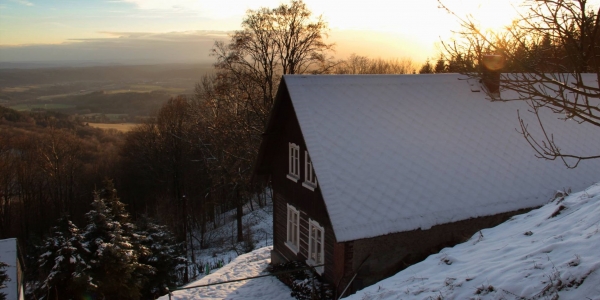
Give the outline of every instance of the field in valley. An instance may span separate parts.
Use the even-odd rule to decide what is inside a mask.
[[[140,124],[132,123],[117,123],[113,124],[109,123],[92,123],[88,122],[87,124],[92,127],[109,130],[107,129],[114,129],[118,131],[125,132],[131,131],[135,126],[139,125]]]
[[[192,95],[196,84],[206,74],[212,71],[211,64],[166,64],[157,65],[107,66],[63,68],[23,69],[0,69],[0,105],[20,111],[54,111],[73,116],[82,121],[101,122],[112,122],[135,123],[154,114],[169,98],[181,95]]]

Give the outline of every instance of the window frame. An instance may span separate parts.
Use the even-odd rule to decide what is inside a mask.
[[[300,175],[300,160],[299,156],[300,150],[300,146],[294,143],[289,142],[288,153],[288,173],[286,177],[291,180],[295,182],[299,181]]]
[[[302,184],[304,187],[312,191],[314,191],[318,184],[312,161],[309,155],[307,150],[305,150],[305,172],[304,181]]]
[[[296,255],[299,251],[300,239],[300,214],[298,210],[293,206],[287,203],[286,226],[286,240],[284,244]],[[294,239],[294,232],[295,234],[295,242]],[[295,215],[295,220],[293,219]]]
[[[312,219],[309,219],[309,225],[308,229],[309,231],[307,257],[306,263],[311,266],[323,265],[325,262],[324,244],[325,242],[325,231],[323,227],[316,221]],[[315,271],[320,274],[323,274],[324,270],[324,266],[318,266],[320,267],[315,267]],[[317,260],[313,259],[313,254],[320,255],[321,260],[317,259]],[[320,241],[317,241],[316,231],[320,231]],[[316,252],[313,253],[313,243],[317,243],[316,248]]]

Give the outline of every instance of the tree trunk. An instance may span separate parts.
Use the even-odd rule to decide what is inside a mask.
[[[241,198],[240,200],[240,196],[239,189],[237,189],[236,192],[236,209],[237,215],[236,213],[237,229],[237,242],[242,242],[243,240],[243,227],[242,223],[243,211],[243,203]]]

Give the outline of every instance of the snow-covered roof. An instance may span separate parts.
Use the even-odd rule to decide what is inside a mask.
[[[17,299],[18,295],[17,268],[18,257],[17,254],[17,239],[13,238],[8,239],[4,239],[0,240],[0,260],[9,266],[4,269],[10,280],[5,282],[6,288],[0,289],[0,293],[6,294],[6,299]]]
[[[427,229],[435,225],[542,205],[548,201],[557,189],[568,188],[578,190],[600,180],[600,160],[583,161],[575,170],[566,169],[561,161],[549,161],[536,158],[533,150],[517,130],[518,126],[517,110],[527,117],[528,106],[523,102],[490,102],[475,81],[458,74],[441,75],[287,75],[282,82],[286,86],[317,176],[320,188],[338,241],[347,241],[418,229]],[[549,113],[545,121],[558,144],[577,153],[600,152],[600,130],[596,127],[570,120],[564,121]],[[528,118],[533,127],[536,120]]]

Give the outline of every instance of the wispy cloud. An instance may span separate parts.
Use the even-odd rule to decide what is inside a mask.
[[[120,32],[107,31],[99,33],[105,34],[107,38],[72,39],[65,43],[52,45],[39,45],[0,46],[0,61],[9,62],[38,61],[65,61],[82,60],[125,63],[142,60],[149,62],[161,63],[168,62],[212,62],[212,58],[208,55],[216,40],[227,40],[227,32],[221,31],[195,31],[156,33],[138,32]]]
[[[200,8],[200,1],[194,0],[173,0],[169,1],[157,0],[122,0],[121,2],[131,3],[135,5],[140,9],[157,10],[170,10],[174,9],[178,10],[183,9],[191,9],[196,10]]]
[[[210,1],[188,0],[172,0],[168,1],[160,0],[120,0],[123,2],[134,4],[137,8],[145,10],[170,11],[181,12],[193,12],[200,15],[211,18],[221,19],[244,15],[247,9],[255,9],[261,7],[274,7],[280,4],[281,0],[256,0],[251,2],[246,0],[224,0]]]
[[[11,0],[12,2],[27,6],[34,6],[34,4],[26,0]]]
[[[130,32],[108,31],[101,31],[97,33],[104,34],[112,38],[116,38],[128,40],[145,40],[164,41],[183,42],[207,40],[222,39],[227,38],[228,32],[224,31],[202,30],[197,30],[195,31],[187,31],[159,33],[147,32]],[[88,40],[107,40],[105,39],[85,39]]]

